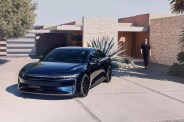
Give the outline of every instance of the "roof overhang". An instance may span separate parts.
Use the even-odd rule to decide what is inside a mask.
[[[132,27],[126,26],[119,26],[118,29],[118,31],[127,32],[147,32],[150,30],[146,27],[134,27],[130,26]]]
[[[33,33],[53,33],[58,32],[61,31],[59,32],[64,31],[82,31],[83,29],[83,27],[82,26],[70,25],[57,25],[59,26],[54,26],[46,28],[39,30],[32,30],[28,32]]]
[[[53,31],[49,30],[30,30],[29,33],[36,33],[34,34],[39,33],[51,33]]]
[[[59,26],[54,26],[50,27],[40,30],[32,30],[28,32],[33,33],[55,33],[57,30],[57,32],[70,31],[81,31],[83,30],[83,26],[69,25],[57,25]],[[149,29],[147,27],[143,27],[129,26],[123,26],[119,25],[118,27],[118,31],[123,32],[148,32]]]
[[[82,26],[70,25],[60,25],[62,26],[57,26],[57,30],[64,30],[67,31],[65,30],[78,31],[82,31],[83,29],[83,27]]]

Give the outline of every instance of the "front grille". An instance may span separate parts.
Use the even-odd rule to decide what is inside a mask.
[[[58,86],[56,87],[65,86],[71,86],[75,85],[76,80],[74,79],[68,79],[56,80],[50,79],[50,80],[46,78],[46,80],[44,79],[38,79],[34,77],[35,78],[25,78],[25,77],[19,80],[21,81],[19,82],[24,83],[29,85],[38,86]]]
[[[36,93],[51,94],[70,94],[74,92],[75,90],[74,82],[64,82],[66,83],[61,83],[60,86],[42,85],[42,86],[34,84],[35,85],[31,84],[32,85],[24,83],[19,83],[18,86],[19,90],[26,92]],[[70,90],[62,89],[63,88],[68,86],[71,86],[71,89]]]
[[[26,75],[25,74],[24,79],[29,80],[36,80],[43,81],[47,81],[60,80],[64,78],[61,78],[53,77],[39,76],[30,76]]]

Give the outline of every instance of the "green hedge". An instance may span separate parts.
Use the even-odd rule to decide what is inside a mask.
[[[169,72],[169,74],[174,75],[180,76],[184,76],[184,52],[183,51],[181,52],[177,55],[177,61],[180,63],[175,63],[172,65],[171,66]]]

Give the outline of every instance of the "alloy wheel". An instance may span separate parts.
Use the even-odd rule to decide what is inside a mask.
[[[90,85],[90,80],[88,75],[86,74],[85,73],[82,79],[81,85],[81,89],[80,96],[83,97],[87,96],[89,91]]]
[[[110,82],[111,81],[112,69],[110,65],[107,70],[106,77],[106,81],[104,82]]]

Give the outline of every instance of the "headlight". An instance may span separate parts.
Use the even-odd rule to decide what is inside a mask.
[[[75,71],[80,69],[84,67],[80,65],[81,66],[77,66],[71,69],[71,71]]]
[[[61,78],[66,79],[74,79],[78,77],[78,74],[72,74],[74,75],[69,75],[61,76]]]

